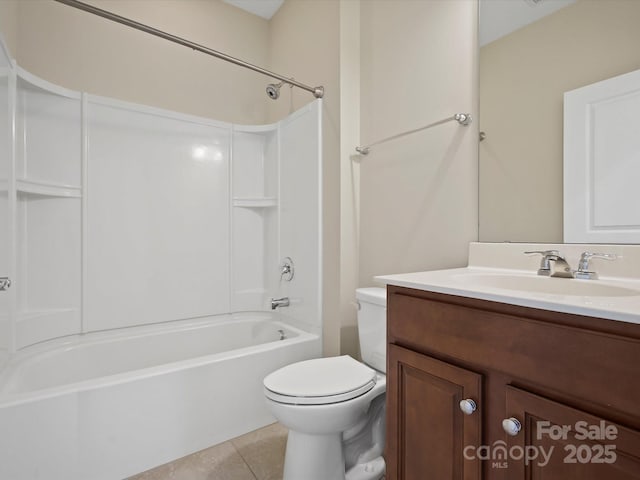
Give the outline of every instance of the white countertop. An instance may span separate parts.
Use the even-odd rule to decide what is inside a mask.
[[[528,307],[640,324],[640,279],[627,276],[602,276],[596,280],[585,280],[543,277],[538,275],[535,260],[533,268],[522,269],[514,268],[491,268],[483,265],[485,256],[480,253],[483,244],[472,244],[469,260],[478,264],[462,268],[377,276],[376,280],[385,284],[411,288],[439,293],[454,295]],[[529,245],[520,245],[514,249],[513,244],[509,244],[508,248],[520,255],[523,249],[531,249]],[[494,256],[497,244],[492,244],[489,249]]]

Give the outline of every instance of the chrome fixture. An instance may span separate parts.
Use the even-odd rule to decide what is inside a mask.
[[[597,279],[598,277],[597,273],[589,269],[589,263],[592,258],[598,258],[607,260],[611,261],[620,258],[615,254],[598,253],[584,252],[581,255],[578,266],[578,270],[574,272],[574,277],[578,279]]]
[[[472,118],[471,114],[467,113],[458,113],[453,116],[453,118],[448,120],[453,120],[457,121],[460,125],[467,126],[472,123]]]
[[[11,280],[7,277],[0,277],[0,291],[4,291],[8,289],[11,285]]]
[[[358,146],[354,149],[361,155],[366,155],[370,152],[370,148],[374,146],[412,134],[432,127],[452,121],[457,121],[460,125],[467,126],[472,122],[472,116],[468,113],[458,113],[450,117],[444,119],[419,128],[405,132],[377,141],[365,146]]]
[[[542,256],[539,268],[537,272],[538,275],[563,278],[573,278],[573,273],[568,263],[558,250],[544,250],[542,251],[529,251],[523,252],[528,255],[533,254],[540,254]]]
[[[540,266],[536,274],[546,276],[564,278],[589,279],[598,279],[597,273],[589,269],[589,263],[592,258],[598,258],[611,261],[621,257],[615,254],[602,253],[582,252],[579,262],[577,271],[572,270],[565,258],[556,250],[546,250],[542,251],[526,251],[525,254],[538,254],[542,255]]]
[[[79,9],[121,24],[167,40],[237,65],[276,79],[310,92],[317,98],[322,98],[324,94],[324,87],[321,86],[313,87],[303,84],[294,80],[223,53],[198,44],[185,39],[113,13],[76,0],[54,0],[60,3]]]
[[[549,276],[559,278],[574,278],[573,272],[571,268],[564,257],[558,254],[559,255],[551,255],[547,256],[549,262],[551,267]]]
[[[280,88],[287,82],[292,89],[293,85],[288,82],[289,81],[284,81],[284,80],[277,84],[271,83],[273,84],[268,84],[266,88],[266,92],[269,97],[270,98],[274,100],[278,100],[280,93]]]
[[[281,83],[275,84],[268,84],[266,88],[266,92],[269,97],[270,98],[274,100],[278,100],[280,93],[280,88],[284,83],[284,81],[279,82]]]
[[[274,310],[279,307],[287,307],[291,304],[288,297],[283,297],[281,298],[275,299],[271,298],[271,309]]]
[[[525,251],[524,253],[527,255],[538,254],[542,255],[539,268],[537,272],[538,275],[546,276],[550,276],[551,271],[551,267],[549,261],[551,256],[560,256],[560,252],[557,250],[544,250],[540,251]]]
[[[277,332],[278,332],[280,336],[279,340],[283,340],[287,338],[285,333],[284,330],[280,329],[278,329]]]
[[[294,267],[293,260],[289,257],[285,257],[282,262],[280,266],[280,276],[281,280],[290,281],[294,278]]]

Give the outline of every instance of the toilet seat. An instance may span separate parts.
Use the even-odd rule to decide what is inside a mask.
[[[372,389],[376,383],[376,371],[349,356],[345,356],[322,358],[299,362],[284,367],[267,376],[264,380],[265,394],[269,399],[281,403],[296,405],[322,405],[347,401],[362,395]]]

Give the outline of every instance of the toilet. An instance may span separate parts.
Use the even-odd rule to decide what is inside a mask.
[[[302,361],[283,367],[264,378],[264,390],[268,407],[278,421],[289,429],[286,451],[283,480],[378,480],[384,477],[385,465],[383,456],[385,429],[386,353],[386,290],[381,288],[357,288],[359,341],[363,363],[347,355]]]

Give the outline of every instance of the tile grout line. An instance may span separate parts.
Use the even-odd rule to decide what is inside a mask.
[[[238,447],[235,444],[233,440],[235,439],[233,439],[229,440],[229,441],[238,455],[239,455],[247,467],[249,469],[255,480],[259,480],[255,472],[247,460],[242,454]]]

